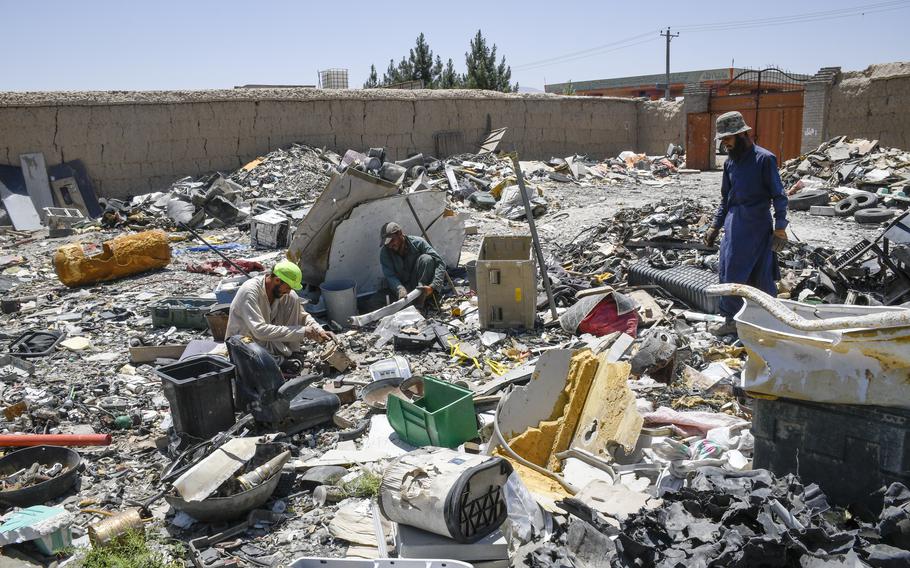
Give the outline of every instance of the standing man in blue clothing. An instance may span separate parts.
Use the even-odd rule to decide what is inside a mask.
[[[423,293],[415,303],[421,307],[426,300],[436,292],[441,292],[445,282],[446,268],[445,262],[426,240],[420,237],[404,235],[400,226],[394,222],[386,222],[381,229],[382,248],[380,254],[380,262],[383,274],[392,290],[397,293],[399,299],[406,297],[409,291],[419,288]]]
[[[716,122],[717,137],[729,152],[724,164],[721,191],[721,200],[712,225],[706,235],[706,244],[713,247],[722,226],[725,234],[720,246],[719,277],[721,283],[741,283],[757,288],[773,296],[777,295],[776,281],[781,278],[775,252],[781,250],[787,241],[787,198],[780,179],[775,155],[752,142],[748,133],[751,129],[745,122],[740,112],[732,111],[719,116]],[[717,336],[735,333],[733,317],[742,305],[742,298],[726,296],[721,299],[720,312],[727,320],[711,329]],[[774,210],[773,221],[771,213],[772,205]]]

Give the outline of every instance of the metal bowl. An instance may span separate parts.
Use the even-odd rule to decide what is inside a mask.
[[[280,480],[283,471],[279,470],[265,481],[249,490],[238,493],[228,497],[212,497],[199,501],[188,502],[176,495],[169,494],[165,495],[166,501],[178,511],[183,511],[199,521],[210,522],[217,522],[235,519],[264,504],[274,492]]]
[[[30,468],[35,462],[49,466],[60,462],[64,467],[63,472],[48,480],[17,490],[0,491],[0,502],[11,506],[26,507],[46,503],[64,494],[72,488],[75,483],[82,460],[80,455],[72,449],[60,446],[36,446],[19,450],[9,454],[0,459],[0,477],[6,477],[24,468]]]

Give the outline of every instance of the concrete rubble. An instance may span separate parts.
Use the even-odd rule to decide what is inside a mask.
[[[716,316],[717,249],[702,244],[719,196],[720,174],[686,171],[684,149],[672,145],[662,157],[627,151],[612,157],[571,156],[519,163],[529,191],[522,196],[512,159],[495,151],[498,133],[475,154],[388,160],[382,148],[351,149],[343,154],[298,144],[270,152],[230,173],[180,179],[159,193],[101,202],[101,212],[72,223],[73,234],[49,239],[40,230],[0,229],[2,306],[0,340],[0,513],[54,507],[54,526],[20,524],[0,534],[6,547],[40,565],[51,565],[57,554],[77,558],[130,527],[144,531],[163,558],[202,568],[233,565],[290,566],[302,558],[436,558],[488,567],[725,566],[892,566],[907,561],[910,517],[907,469],[887,470],[873,510],[855,511],[849,498],[826,496],[829,479],[802,480],[792,471],[768,471],[755,425],[766,427],[752,394],[796,397],[802,405],[842,405],[875,414],[883,397],[865,401],[841,368],[829,367],[826,352],[862,339],[863,365],[855,353],[841,354],[856,367],[899,381],[910,369],[897,347],[908,326],[824,329],[805,333],[775,328],[773,310],[739,315],[741,339],[709,333]],[[783,307],[806,320],[838,303],[836,317],[854,318],[900,308],[910,292],[910,239],[897,224],[854,228],[833,239],[818,219],[797,210],[790,219],[804,241],[793,240],[779,255]],[[287,256],[303,266],[305,308],[337,336],[330,348],[307,341],[293,372],[217,327],[246,272],[260,273]],[[482,327],[478,257],[484,235],[528,235],[528,209],[539,226],[556,317],[537,273],[528,293],[537,302],[532,326],[489,329]],[[782,171],[789,187],[804,191],[816,185],[834,198],[870,179],[896,205],[906,184],[906,153],[839,138]],[[451,289],[423,308],[385,296],[378,264],[378,229],[390,217],[412,234],[426,234],[446,261]],[[838,401],[813,396],[813,389],[788,391],[780,369],[797,366],[789,352],[763,342],[773,330],[774,341],[800,343],[809,379],[839,380]],[[354,318],[331,319],[320,285],[340,278],[355,281]],[[4,469],[16,447],[44,444],[72,447],[80,466],[56,458]],[[64,264],[115,260],[121,248],[135,251],[113,271],[74,278]],[[158,255],[122,246],[152,233]],[[845,461],[830,466],[832,477],[862,476]],[[855,160],[858,171],[840,180],[844,160]],[[9,493],[31,490],[26,501],[14,506]],[[910,412],[898,397],[890,411]],[[163,543],[182,542],[183,555]],[[47,537],[65,526],[56,543]]]

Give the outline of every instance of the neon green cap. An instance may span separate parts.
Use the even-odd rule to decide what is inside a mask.
[[[277,263],[271,272],[282,281],[290,286],[294,291],[302,289],[302,274],[298,264],[288,260],[284,260]]]

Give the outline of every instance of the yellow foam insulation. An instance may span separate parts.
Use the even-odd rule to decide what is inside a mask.
[[[599,359],[587,350],[574,355],[570,364],[567,384],[567,388],[571,389],[568,394],[568,401],[563,410],[561,420],[551,450],[548,465],[548,469],[555,472],[561,471],[561,462],[555,455],[568,449],[573,438],[583,410],[589,398],[589,393],[599,365]]]
[[[57,249],[53,259],[54,269],[61,282],[65,285],[71,287],[118,279],[127,276],[167,266],[171,259],[171,251],[167,235],[161,229],[119,236],[102,244],[102,251],[98,254],[87,256],[81,243],[66,244]]]
[[[554,512],[561,510],[554,504],[558,501],[571,497],[571,494],[564,489],[558,482],[510,458],[507,454],[501,453],[497,450],[494,454],[509,460],[514,470],[519,476],[525,486],[543,508],[549,511]]]
[[[532,427],[508,442],[513,451],[528,461],[542,467],[547,467],[559,424],[558,421],[547,421],[539,423],[539,427]]]
[[[573,437],[598,366],[598,359],[590,351],[586,350],[575,354],[571,359],[565,387],[556,401],[550,419],[541,422],[537,427],[532,427],[509,441],[509,446],[519,455],[530,462],[555,472],[560,471],[561,465],[554,455],[567,449]]]
[[[623,447],[626,452],[631,452],[637,443],[643,423],[643,419],[637,410],[634,395],[628,386],[627,381],[630,371],[630,366],[627,362],[617,363],[606,362],[606,356],[601,356],[601,360],[579,421],[571,447],[584,449],[596,455],[608,454],[609,449],[617,444]]]

